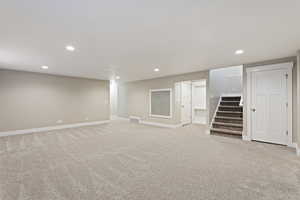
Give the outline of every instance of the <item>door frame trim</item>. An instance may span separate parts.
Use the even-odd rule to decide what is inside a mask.
[[[247,103],[246,101],[247,108],[246,112],[247,118],[247,135],[250,141],[251,139],[252,141],[252,131],[251,129],[252,127],[250,106],[251,108],[251,92],[252,88],[251,87],[252,79],[252,74],[253,72],[262,71],[267,71],[277,69],[287,69],[288,77],[288,84],[287,82],[288,90],[288,114],[287,118],[288,138],[287,146],[292,147],[293,145],[293,140],[292,142],[293,136],[293,129],[292,131],[293,123],[293,103],[292,105],[293,92],[292,79],[293,81],[292,72],[292,71],[294,64],[293,62],[285,62],[287,63],[282,63],[266,65],[259,66],[246,68],[247,78]]]
[[[195,89],[195,87],[193,87],[198,85],[195,85],[195,83],[203,81],[205,82],[205,85],[197,86],[200,87],[204,87],[205,89],[205,107],[203,110],[201,107],[201,111],[205,111],[207,114],[207,79],[200,79],[198,80],[192,80],[191,87],[191,123],[194,124],[200,124],[202,123],[195,122],[194,119],[194,112],[195,114],[194,109],[195,111],[194,102],[195,102],[194,99],[195,93],[194,95]],[[203,125],[207,125],[208,123],[207,117],[204,118],[206,118],[205,120],[205,124],[201,124]]]
[[[186,123],[183,122],[182,117],[182,92],[183,90],[182,85],[183,83],[187,83],[190,84],[190,95],[191,93],[190,98],[191,96],[190,102],[191,106],[190,113],[190,122],[188,124],[192,124],[192,80],[188,80],[184,81],[181,81],[180,84],[180,123],[184,125],[186,125]]]

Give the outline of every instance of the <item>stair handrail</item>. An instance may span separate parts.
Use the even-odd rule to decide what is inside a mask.
[[[220,95],[219,100],[217,105],[213,116],[210,123],[210,130],[213,126],[213,123],[217,113],[218,109],[220,105],[221,100],[223,95]]]
[[[243,106],[243,97],[242,95],[240,101],[239,106]]]

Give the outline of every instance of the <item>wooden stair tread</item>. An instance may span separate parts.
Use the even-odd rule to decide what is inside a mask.
[[[241,114],[244,112],[236,111],[219,111],[219,110],[216,112],[222,113],[235,114]]]
[[[241,120],[244,118],[240,117],[231,117],[221,116],[217,116],[214,118],[222,119],[235,120]]]
[[[209,130],[216,132],[224,133],[236,135],[242,135],[242,132],[240,131],[230,130],[226,129],[212,128]]]
[[[232,99],[221,99],[222,102],[240,102],[240,100]]]
[[[241,96],[230,96],[226,97],[222,97],[220,102],[216,110],[216,113],[214,117],[213,121],[211,125],[212,126],[210,130],[212,134],[226,135],[237,136],[242,136],[243,122],[243,107],[244,106],[240,105],[241,100]]]
[[[213,122],[213,124],[225,126],[240,127],[242,128],[244,126],[241,124],[231,123],[217,122]]]
[[[239,106],[229,106],[225,105],[221,105],[218,107],[227,108],[242,108],[244,107],[237,105]]]
[[[221,100],[221,102],[225,102],[236,103],[240,103],[240,101],[227,101]]]

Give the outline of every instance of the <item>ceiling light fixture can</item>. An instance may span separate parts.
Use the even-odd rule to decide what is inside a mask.
[[[241,50],[236,50],[235,53],[237,55],[243,54],[244,52],[244,50],[243,50],[239,49]]]
[[[66,50],[71,51],[75,51],[75,47],[70,45],[68,45],[64,48],[66,48]]]
[[[43,65],[45,66],[41,66],[42,69],[48,69],[50,67]]]

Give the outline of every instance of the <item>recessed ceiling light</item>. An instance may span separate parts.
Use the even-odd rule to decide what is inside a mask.
[[[45,66],[41,66],[41,69],[48,69],[50,67],[43,65]]]
[[[155,72],[159,72],[161,70],[159,68],[155,68],[154,70]]]
[[[75,47],[70,45],[69,45],[65,47],[66,49],[66,50],[70,51],[74,51],[75,49]]]
[[[119,76],[114,77],[118,80],[119,78],[120,80],[120,76]]]
[[[239,49],[241,50],[236,50],[235,53],[237,55],[243,54],[244,52],[244,50],[243,50]]]

